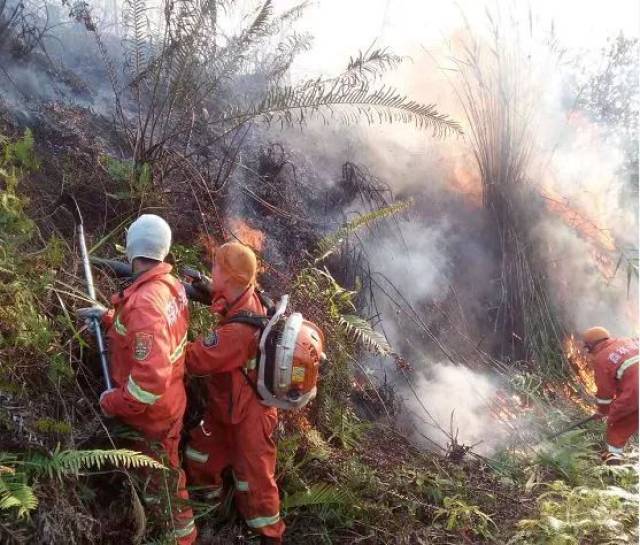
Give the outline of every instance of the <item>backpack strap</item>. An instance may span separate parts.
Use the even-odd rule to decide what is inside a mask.
[[[262,332],[270,320],[270,316],[259,315],[249,311],[241,311],[223,320],[224,324],[235,323],[245,324],[256,328],[261,332]],[[250,386],[259,399],[262,399],[257,387],[257,383],[255,382],[249,377],[247,369],[243,367],[242,372],[246,381]],[[260,351],[258,347],[255,357],[257,362],[260,358]]]
[[[240,323],[252,326],[258,329],[263,330],[266,326],[270,320],[269,316],[260,315],[249,311],[241,311],[229,317],[224,320],[224,324],[235,323]]]
[[[255,292],[259,299],[262,306],[266,308],[268,317],[272,317],[275,312],[275,304],[273,300],[262,290],[255,288]]]
[[[254,288],[256,293],[262,306],[266,309],[266,316],[249,311],[241,311],[231,316],[225,318],[223,324],[235,323],[239,323],[248,325],[254,327],[260,331],[260,334],[264,330],[275,312],[275,305],[273,300],[266,295],[264,291]],[[247,370],[243,367],[242,372],[247,382],[253,390],[259,399],[262,399],[257,387],[257,383],[250,379]],[[260,361],[260,351],[258,347],[256,354],[256,362]]]

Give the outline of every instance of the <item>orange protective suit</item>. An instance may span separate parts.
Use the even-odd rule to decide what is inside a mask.
[[[255,361],[259,333],[255,328],[245,324],[224,322],[224,316],[232,316],[242,310],[264,315],[265,311],[251,285],[228,309],[224,300],[217,300],[212,309],[223,316],[222,325],[205,337],[187,345],[187,370],[191,374],[207,376],[208,402],[204,417],[200,425],[191,432],[185,455],[189,483],[207,487],[207,497],[216,501],[222,494],[222,471],[230,465],[234,475],[236,504],[249,527],[266,537],[280,539],[286,528],[279,514],[279,495],[275,480],[276,448],[272,437],[277,421],[277,410],[262,404],[249,380],[256,382]]]
[[[174,536],[180,545],[189,545],[195,542],[197,534],[191,509],[184,504],[188,498],[184,473],[180,468],[179,453],[179,442],[186,402],[184,382],[186,337],[189,317],[187,298],[182,284],[170,274],[172,267],[164,262],[139,275],[130,286],[112,297],[114,309],[104,316],[103,323],[107,328],[110,368],[115,389],[103,396],[101,406],[105,413],[116,417],[142,433],[143,439],[135,442],[135,448],[163,462],[172,470],[170,479],[174,497],[172,501]],[[149,484],[152,495],[162,496],[164,488],[164,476],[155,471]]]
[[[602,414],[607,415],[607,440],[609,452],[620,454],[628,439],[638,430],[638,364],[639,358],[638,339],[620,338],[622,339],[608,339],[597,344],[591,352],[597,388],[597,401],[599,410]]]

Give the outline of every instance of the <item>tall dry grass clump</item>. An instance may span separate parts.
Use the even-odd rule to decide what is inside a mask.
[[[455,62],[458,78],[454,85],[469,126],[467,134],[481,178],[483,205],[493,219],[496,245],[494,250],[499,272],[497,291],[499,295],[493,318],[493,328],[499,343],[496,352],[501,359],[534,362],[548,375],[561,375],[566,366],[562,345],[564,334],[560,316],[549,291],[543,267],[542,253],[532,234],[539,217],[535,204],[539,199],[534,180],[529,178],[535,151],[536,130],[539,117],[539,86],[535,80],[535,54],[525,49],[520,39],[502,34],[503,25],[489,19],[490,31],[488,40],[476,39],[470,27]],[[555,55],[550,47],[551,58]]]

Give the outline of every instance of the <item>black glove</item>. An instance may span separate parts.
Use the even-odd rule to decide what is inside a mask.
[[[206,305],[211,305],[213,298],[213,287],[212,280],[198,271],[190,268],[183,268],[182,273],[185,276],[191,279],[191,283],[184,285],[189,299],[197,301]]]

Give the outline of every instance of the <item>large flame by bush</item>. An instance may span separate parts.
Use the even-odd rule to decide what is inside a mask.
[[[229,219],[229,240],[236,240],[252,248],[257,251],[261,251],[264,246],[265,236],[264,232],[249,226],[246,222],[239,218],[233,218]]]

